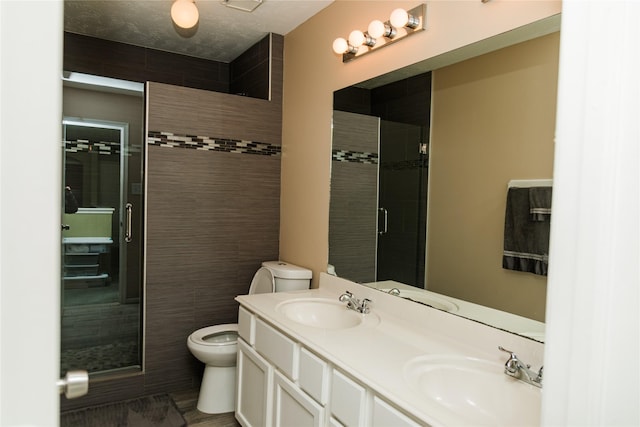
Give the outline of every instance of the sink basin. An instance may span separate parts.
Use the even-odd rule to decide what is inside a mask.
[[[517,380],[504,374],[504,365],[486,360],[452,355],[430,355],[416,358],[406,364],[403,371],[405,379],[413,390],[459,419],[460,424],[496,426],[524,426],[540,425],[541,389]]]
[[[425,304],[438,309],[453,313],[458,311],[458,306],[454,303],[444,298],[439,297],[427,292],[419,290],[412,290],[400,289],[399,297],[406,298]],[[383,291],[388,293],[391,289],[380,289]]]
[[[352,310],[346,309],[346,304],[333,299],[309,298],[301,298],[281,303],[276,309],[278,311],[294,322],[308,326],[325,329],[340,329],[351,328],[360,325],[368,316],[376,316],[371,314],[364,315]]]

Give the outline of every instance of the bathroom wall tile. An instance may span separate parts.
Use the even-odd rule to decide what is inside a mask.
[[[65,32],[64,37],[64,69],[67,70],[139,82],[154,81],[200,89],[229,93],[229,64],[215,61],[162,51]],[[268,80],[268,75],[262,79]]]
[[[268,79],[269,73],[270,35],[268,35],[230,63],[230,93],[265,99],[268,99],[269,93],[269,86]]]
[[[186,347],[186,339],[191,332],[206,325],[237,322],[237,306],[234,296],[246,293],[253,275],[262,262],[278,255],[280,166],[280,157],[247,153],[233,153],[190,149],[186,147],[149,146],[148,186],[147,315],[147,369],[146,386],[148,390],[171,389],[199,381],[201,369]],[[161,371],[171,374],[159,375]]]
[[[377,181],[377,165],[334,161],[332,165],[332,188],[330,208],[329,239],[329,263],[334,264],[337,270],[337,274],[361,282],[375,281],[376,251],[376,244],[378,224],[377,219],[377,187],[371,184]]]
[[[281,145],[281,133],[282,111],[281,104],[259,99],[168,85],[149,82],[149,109],[154,113],[149,117],[148,130],[171,132],[183,135],[195,135],[260,142],[277,145]]]

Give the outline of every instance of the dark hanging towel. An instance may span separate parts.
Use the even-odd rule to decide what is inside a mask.
[[[541,187],[521,188],[513,187],[508,190],[505,217],[503,268],[512,270],[528,272],[540,275],[546,276],[548,268],[548,257],[549,247],[551,187]]]

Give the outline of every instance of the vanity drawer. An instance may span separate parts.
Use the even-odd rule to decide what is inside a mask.
[[[329,389],[328,385],[329,377],[329,367],[327,363],[306,349],[301,347],[300,351],[299,370],[299,376],[298,383],[302,389],[316,401],[323,405],[328,404],[328,397]]]
[[[253,346],[255,343],[255,316],[251,312],[240,305],[238,315],[238,335],[248,343]]]
[[[256,317],[255,326],[255,349],[272,363],[293,381],[297,380],[298,365],[299,359],[299,345],[260,319]]]
[[[340,372],[334,369],[332,375],[332,379],[330,403],[331,415],[344,425],[349,426],[355,426],[364,425],[365,421],[366,397],[367,392],[365,388]]]

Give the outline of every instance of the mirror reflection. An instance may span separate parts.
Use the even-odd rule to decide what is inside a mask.
[[[543,339],[547,277],[526,272],[507,270],[502,268],[507,187],[511,180],[552,179],[559,40],[559,32],[552,33],[407,78],[406,71],[394,81],[386,75],[384,85],[376,86],[370,81],[334,92],[333,152],[329,236],[329,261],[338,276],[377,287],[425,304],[537,339]]]

